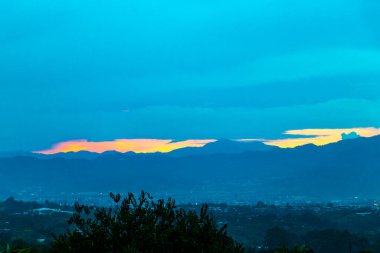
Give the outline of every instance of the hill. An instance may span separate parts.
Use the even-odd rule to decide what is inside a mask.
[[[235,141],[227,139],[221,139],[217,141],[209,143],[202,147],[191,147],[179,149],[173,151],[167,154],[171,156],[180,157],[198,155],[222,154],[234,154],[246,152],[251,151],[266,151],[271,149],[275,149],[276,147],[266,145],[261,142],[252,141],[252,142]]]
[[[343,141],[320,147],[308,145],[292,149],[272,149],[265,151],[254,151],[235,154],[207,154],[177,157],[169,154],[113,154],[103,155],[91,160],[87,159],[67,159],[59,157],[51,159],[42,159],[35,157],[22,157],[0,158],[1,187],[13,192],[38,191],[39,194],[65,192],[83,192],[136,191],[144,189],[154,193],[175,195],[179,201],[206,201],[227,202],[231,199],[246,201],[254,201],[260,199],[277,199],[286,200],[309,199],[326,200],[358,197],[380,197],[380,189],[378,185],[380,178],[380,136],[369,138],[361,138]]]

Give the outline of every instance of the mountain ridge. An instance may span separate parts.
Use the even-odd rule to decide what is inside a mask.
[[[166,154],[172,156],[178,157],[194,155],[211,154],[221,153],[225,154],[234,153],[239,153],[249,151],[266,151],[277,147],[270,146],[263,143],[254,141],[250,142],[237,141],[226,139],[220,139],[219,141],[213,142],[207,144],[202,147],[189,147],[181,148],[165,153],[155,152],[157,153],[136,153],[132,151],[126,152],[125,153],[116,151],[107,151],[100,153],[92,152],[88,151],[68,152],[64,152],[53,154],[46,155],[44,154],[21,151],[17,152],[0,152],[0,157],[30,156],[36,157],[44,159],[49,159],[59,157],[70,159],[95,159],[101,156],[116,155],[136,155],[159,154]]]
[[[66,159],[58,156],[52,159],[43,159],[36,157],[20,157],[0,158],[0,183],[4,189],[9,189],[14,192],[43,188],[45,192],[88,192],[115,191],[124,192],[144,189],[154,192],[168,192],[175,195],[182,193],[187,199],[190,195],[197,199],[227,201],[235,196],[239,196],[243,199],[272,199],[298,196],[307,199],[317,199],[348,198],[356,196],[369,197],[380,197],[380,191],[378,184],[380,177],[380,136],[369,138],[362,138],[346,140],[324,146],[308,145],[291,149],[271,149],[267,151],[250,151],[232,154],[213,154],[189,156],[171,156],[167,154],[124,155],[112,154],[98,157],[94,159]]]

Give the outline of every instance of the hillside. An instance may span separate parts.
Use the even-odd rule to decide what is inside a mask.
[[[320,199],[351,198],[355,196],[368,197],[380,197],[380,189],[378,185],[380,178],[380,135],[372,138],[360,138],[352,140],[346,140],[321,147],[309,145],[292,149],[272,149],[265,151],[254,151],[235,154],[209,154],[175,157],[168,154],[113,154],[103,155],[93,159],[67,159],[63,158],[43,159],[35,157],[22,157],[0,158],[1,187],[11,192],[22,191],[33,191],[38,188],[40,193],[53,192],[67,192],[136,191],[143,189],[153,192],[166,192],[178,196],[182,193],[190,193],[185,201],[194,199],[226,201],[237,196],[241,201],[247,201],[261,199],[285,199],[290,197]]]

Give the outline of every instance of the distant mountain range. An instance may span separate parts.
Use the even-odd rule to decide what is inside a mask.
[[[87,152],[56,155],[47,159],[43,155],[18,154],[0,158],[0,188],[11,192],[31,192],[35,194],[53,195],[58,193],[79,192],[136,191],[143,189],[156,193],[166,193],[176,196],[181,201],[192,201],[196,200],[225,202],[276,199],[287,200],[305,199],[328,200],[339,198],[367,197],[380,198],[380,136],[369,138],[350,139],[320,147],[308,145],[292,149],[273,148],[260,143],[245,143],[223,140],[209,144],[202,148],[187,148],[168,153],[142,154],[109,152],[101,155]]]
[[[168,153],[165,153],[171,156],[179,157],[196,155],[219,154],[229,154],[240,153],[250,151],[264,151],[276,148],[276,147],[266,145],[261,142],[255,141],[236,141],[225,139],[221,139],[217,141],[209,143],[202,147],[190,147],[178,149]],[[35,153],[19,151],[20,152],[0,152],[0,158],[3,157],[30,156],[45,159],[57,158],[58,157],[69,159],[93,159],[97,158],[101,156],[116,155],[137,155],[133,152],[122,153],[115,151],[109,151],[102,153],[97,153],[85,151],[74,152],[60,153],[49,155],[37,154]]]
[[[234,154],[252,151],[265,151],[277,148],[277,147],[265,145],[264,143],[256,141],[246,141],[248,142],[240,141],[235,141],[226,139],[222,139],[215,142],[208,143],[203,147],[199,148],[195,147],[191,147],[179,149],[173,151],[169,153],[169,155],[179,157],[199,155],[222,154]]]

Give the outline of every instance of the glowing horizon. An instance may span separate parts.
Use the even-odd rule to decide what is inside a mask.
[[[342,140],[342,134],[349,134],[354,132],[361,137],[372,137],[380,134],[380,128],[368,127],[366,128],[357,128],[335,129],[311,129],[289,130],[284,132],[285,135],[303,136],[304,137],[289,138],[273,140],[267,140],[263,141],[266,145],[275,146],[282,148],[292,148],[300,146],[309,144],[313,144],[319,146],[327,145],[328,144],[337,142]]]
[[[35,153],[50,155],[59,153],[63,153],[85,151],[98,153],[102,153],[108,151],[115,151],[123,153],[131,151],[137,153],[153,153],[157,152],[166,153],[177,149],[189,147],[202,147],[209,143],[218,141],[215,139],[198,139],[179,141],[175,141],[171,139],[118,139],[111,141],[101,141],[97,142],[84,139],[72,140],[56,143],[49,149],[32,152]],[[372,137],[380,134],[380,128],[367,127],[365,128],[326,129],[302,129],[285,131],[283,134],[289,136],[297,136],[290,138],[283,138],[270,140],[266,139],[251,139],[247,138],[243,139],[235,139],[235,141],[246,142],[261,142],[267,145],[274,146],[281,148],[293,148],[304,145],[311,144],[321,146],[340,141],[342,140],[342,134],[356,133],[359,137]]]
[[[115,151],[123,153],[127,152],[144,153],[152,153],[157,152],[166,153],[172,151],[176,149],[188,147],[202,147],[206,144],[217,141],[213,139],[199,140],[174,141],[171,139],[118,139],[111,141],[106,141],[92,142],[85,139],[79,140],[72,140],[58,143],[53,145],[51,149],[36,151],[32,152],[41,154],[50,155],[59,153],[63,153],[85,151],[93,152],[98,153],[102,153],[108,151]]]

